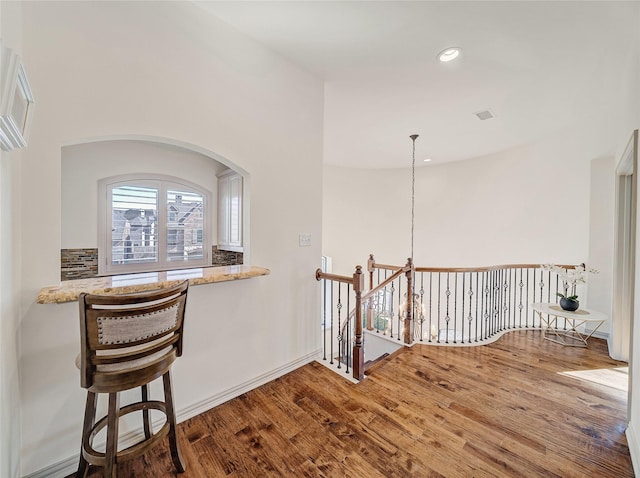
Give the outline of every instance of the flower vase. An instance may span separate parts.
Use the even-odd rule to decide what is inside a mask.
[[[560,306],[563,310],[568,311],[574,311],[578,309],[579,307],[579,302],[578,300],[565,298],[564,297],[560,299]]]

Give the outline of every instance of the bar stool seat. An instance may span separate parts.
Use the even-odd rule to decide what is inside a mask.
[[[80,309],[81,351],[76,361],[81,373],[81,387],[88,389],[83,426],[80,460],[76,476],[84,478],[90,465],[103,467],[103,476],[112,478],[117,476],[117,464],[142,455],[168,436],[172,460],[177,473],[185,472],[185,468],[178,447],[170,368],[176,358],[182,355],[182,339],[188,280],[176,286],[158,290],[133,294],[113,295],[79,294]],[[118,423],[120,417],[142,411],[144,438],[128,448],[118,451]],[[120,407],[120,391],[141,387],[141,401]],[[162,376],[165,401],[149,400],[149,383]],[[96,422],[97,396],[101,393],[109,394],[108,414]],[[157,432],[152,431],[149,410],[158,410],[166,416],[166,421]],[[94,449],[93,440],[106,426],[106,445],[104,453]]]

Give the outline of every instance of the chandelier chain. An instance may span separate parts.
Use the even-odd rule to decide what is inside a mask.
[[[411,202],[411,252],[410,257],[413,263],[414,251],[414,233],[415,211],[415,142],[419,135],[415,134],[410,136],[412,140],[413,144],[412,153],[412,179]]]

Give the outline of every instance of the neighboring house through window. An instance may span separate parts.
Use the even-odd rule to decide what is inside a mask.
[[[100,255],[99,274],[110,274],[153,271],[204,266],[210,264],[211,236],[208,219],[211,193],[193,184],[175,177],[139,174],[112,177],[99,180],[100,215],[98,226]]]

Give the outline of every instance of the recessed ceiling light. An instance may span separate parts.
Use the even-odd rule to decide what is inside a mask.
[[[458,47],[450,47],[440,52],[437,57],[439,61],[443,62],[447,62],[451,61],[455,59],[460,55],[461,51],[462,50]]]
[[[432,160],[431,158],[427,158],[427,159],[422,160],[425,162],[431,162]]]

